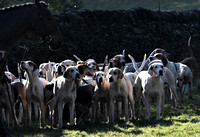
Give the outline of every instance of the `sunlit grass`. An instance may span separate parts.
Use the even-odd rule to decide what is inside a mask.
[[[74,129],[69,129],[69,128],[61,130],[57,130],[56,128],[52,128],[48,125],[44,128],[39,128],[39,124],[34,121],[32,128],[23,128],[9,132],[13,136],[18,136],[31,137],[42,137],[46,136],[50,137],[67,136],[96,136],[134,136],[176,136],[200,136],[200,108],[199,104],[200,100],[200,94],[197,88],[194,86],[194,100],[188,100],[187,94],[184,97],[184,102],[181,104],[179,109],[173,107],[168,103],[165,104],[165,108],[160,121],[155,121],[155,114],[156,112],[154,103],[152,103],[151,108],[151,112],[152,116],[150,121],[148,122],[144,120],[137,120],[129,121],[128,123],[124,123],[122,120],[117,123],[113,125],[109,125],[105,123],[98,123],[95,125],[88,123],[84,126],[80,128],[75,127]]]

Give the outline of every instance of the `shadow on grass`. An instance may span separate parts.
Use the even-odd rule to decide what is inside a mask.
[[[130,133],[134,134],[138,135],[136,134],[141,134],[142,132],[142,131],[130,125],[132,123],[127,124],[122,121],[120,121],[116,124],[110,125],[106,123],[101,123],[93,124],[89,123],[84,126],[80,127],[76,127],[76,129],[74,130],[84,131],[88,133],[88,134],[95,133],[106,133],[110,131],[113,132],[119,132],[119,133],[123,132],[125,134],[130,134]],[[130,128],[133,128],[128,131],[125,130]]]

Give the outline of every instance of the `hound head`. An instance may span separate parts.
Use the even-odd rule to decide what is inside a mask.
[[[184,76],[180,74],[178,74],[177,77],[177,85],[178,87],[182,87],[184,83]]]
[[[92,76],[93,76],[96,71],[99,71],[99,69],[98,65],[94,59],[89,59],[85,61],[85,64],[88,66],[89,70],[87,73],[87,75]]]
[[[38,75],[39,74],[39,70],[34,62],[30,61],[22,61],[20,66],[22,69],[23,70],[30,73],[33,73],[33,75]]]
[[[64,64],[66,68],[70,66],[76,66],[76,63],[72,60],[67,59],[67,60],[62,61],[61,63],[63,66]]]
[[[124,66],[125,66],[125,60],[124,55],[120,54],[116,55],[112,58],[112,59],[110,63],[112,63],[112,65],[111,66],[120,68]]]
[[[155,53],[153,57],[156,57],[154,58],[150,57],[150,59],[151,61],[157,59],[161,60],[164,66],[166,66],[167,65],[169,61],[168,60],[165,56],[164,54],[160,53],[156,53],[156,55]]]
[[[56,71],[56,75],[63,75],[63,74],[66,69],[65,65],[61,65],[63,64],[61,63],[57,65],[56,69],[55,73]]]
[[[94,78],[96,81],[96,83],[100,83],[104,81],[103,80],[105,73],[102,71],[97,71],[94,76]]]
[[[40,70],[40,75],[46,75],[47,70],[48,71],[51,71],[53,67],[55,64],[55,62],[47,62],[49,63],[44,63],[40,64],[39,68]]]
[[[158,48],[157,47],[154,51],[156,55],[156,53],[160,53],[163,54],[167,59],[170,55],[170,53],[167,53],[164,49]]]
[[[117,82],[118,80],[123,78],[124,76],[124,75],[120,69],[115,67],[114,68],[110,68],[108,72],[107,79],[108,77],[109,82]]]
[[[75,80],[80,79],[80,74],[77,67],[75,66],[70,66],[64,71],[63,76],[64,78],[70,80]]]
[[[154,60],[149,63],[148,73],[152,76],[162,76],[164,72],[164,67],[162,61],[158,60]]]
[[[5,74],[10,81],[12,82],[16,79],[15,75],[14,75],[10,72],[9,71],[5,71]]]

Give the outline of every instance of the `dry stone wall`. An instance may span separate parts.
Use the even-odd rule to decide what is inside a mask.
[[[80,10],[76,11],[67,9],[61,14],[55,16],[60,27],[64,38],[64,43],[61,50],[54,52],[49,50],[48,47],[39,47],[31,50],[25,55],[25,60],[31,59],[39,65],[40,63],[50,61],[60,62],[65,59],[72,59],[76,61],[72,54],[75,54],[84,60],[89,58],[93,58],[98,62],[103,62],[105,56],[109,55],[110,58],[117,54],[121,53],[124,48],[128,54],[130,54],[138,61],[142,60],[144,53],[150,54],[156,47],[164,48],[167,52],[171,53],[170,60],[175,61],[180,61],[189,56],[187,41],[190,36],[192,36],[191,45],[194,53],[199,63],[200,39],[200,10],[198,9],[179,12],[172,11],[164,12],[154,11],[141,8],[126,10],[103,11],[93,10],[95,11],[85,10]],[[13,51],[10,54],[9,63],[9,67],[16,67],[16,63],[20,61],[23,55],[22,49],[15,47]],[[28,34],[17,44],[27,46],[31,45],[32,41],[37,41],[39,38]],[[128,56],[126,61],[129,61]]]

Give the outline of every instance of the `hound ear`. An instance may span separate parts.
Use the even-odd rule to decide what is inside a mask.
[[[81,64],[77,66],[78,69],[80,74],[83,75],[85,70],[87,66],[82,64]]]
[[[149,58],[150,62],[157,59],[157,58],[153,56],[149,56],[151,57]]]
[[[64,65],[62,65],[63,73],[66,69],[66,66]]]
[[[73,60],[72,62],[73,66],[76,66],[76,64]]]
[[[39,1],[41,0],[35,0],[35,3],[38,8],[41,8],[40,2]]]
[[[158,59],[162,61],[162,62],[165,67],[168,63],[168,61],[166,57],[161,53],[156,53],[154,56]]]
[[[96,74],[94,74],[93,79],[94,80],[96,80]]]
[[[112,68],[113,66],[113,58],[109,60],[109,68]]]
[[[63,73],[63,77],[67,79],[69,78],[69,74],[68,71],[66,71]]]
[[[153,73],[153,66],[151,66],[153,65],[149,66],[148,71],[148,75],[149,73],[152,77]]]
[[[97,63],[95,63],[95,64],[97,71],[99,71],[99,67]]]
[[[119,72],[118,78],[122,79],[124,76],[124,75],[120,69]]]
[[[41,70],[37,69],[33,72],[33,76],[38,76],[40,72],[40,71]]]

